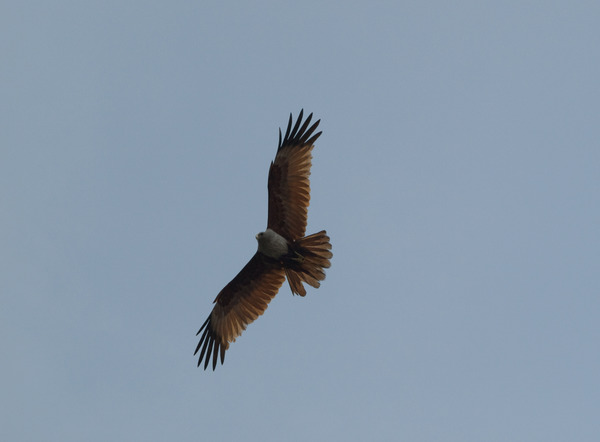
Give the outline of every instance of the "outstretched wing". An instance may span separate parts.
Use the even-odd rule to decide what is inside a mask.
[[[258,318],[267,308],[268,304],[277,293],[285,278],[284,270],[279,263],[257,252],[235,278],[224,287],[215,299],[215,305],[211,313],[196,335],[203,333],[194,354],[200,352],[198,364],[199,367],[204,359],[204,369],[206,369],[212,357],[213,370],[217,367],[217,355],[220,354],[221,363],[224,362],[225,352],[231,343],[245,330],[246,326]]]
[[[268,180],[269,202],[267,227],[275,231],[289,240],[295,240],[304,236],[307,222],[307,211],[310,200],[310,184],[309,179],[312,156],[311,152],[317,139],[321,135],[321,131],[313,135],[321,120],[308,127],[312,117],[312,112],[301,126],[303,115],[303,109],[299,115],[297,120],[292,130],[292,114],[290,116],[285,136],[282,141],[281,130],[279,132],[279,143],[276,156],[270,167]]]

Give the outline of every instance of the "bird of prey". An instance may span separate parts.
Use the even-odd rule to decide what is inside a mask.
[[[310,186],[309,179],[314,143],[323,132],[314,133],[319,124],[319,120],[309,127],[312,114],[302,123],[303,115],[302,109],[294,126],[291,113],[285,135],[282,140],[280,128],[277,153],[270,166],[268,178],[268,211],[267,230],[256,235],[258,250],[246,265],[220,292],[214,301],[214,308],[198,332],[202,334],[194,354],[199,352],[198,367],[204,362],[205,371],[212,358],[212,369],[216,368],[218,356],[223,364],[226,351],[247,326],[263,314],[272,298],[276,295],[286,277],[293,294],[306,295],[303,282],[317,289],[325,278],[324,268],[330,268],[331,244],[325,230],[306,236],[307,214],[310,198]]]

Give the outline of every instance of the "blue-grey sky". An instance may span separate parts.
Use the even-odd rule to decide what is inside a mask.
[[[414,441],[593,441],[600,433],[600,3],[589,1],[425,2],[306,2],[9,1],[0,8],[1,93],[0,168],[0,354],[0,439],[8,441],[154,441],[238,440],[261,441],[397,440]],[[264,314],[229,349],[224,366],[206,372],[196,367],[196,332],[209,313],[215,296],[256,251],[255,234],[266,227],[267,170],[277,148],[277,129],[302,108],[320,118],[323,133],[314,150],[308,232],[328,229],[335,256],[322,287],[294,298],[286,283]]]

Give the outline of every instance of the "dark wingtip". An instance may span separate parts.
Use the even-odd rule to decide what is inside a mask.
[[[200,340],[194,352],[194,356],[200,351],[197,366],[200,367],[204,360],[204,370],[206,370],[212,358],[213,365],[212,363],[213,372],[216,368],[218,357],[220,355],[221,362],[223,365],[224,359],[225,347],[214,333],[210,325],[211,316],[209,316],[196,335],[202,333]]]
[[[283,146],[288,138],[289,136],[292,124],[292,114],[290,113],[289,119],[286,131],[282,145]]]
[[[279,134],[278,151],[284,147],[291,145],[302,145],[313,144],[321,134],[320,132],[311,137],[311,136],[318,126],[320,122],[320,119],[315,122],[310,128],[306,129],[310,123],[314,113],[310,113],[302,125],[302,123],[304,110],[302,108],[292,129],[293,117],[291,112],[285,134],[282,140],[281,135],[281,129],[279,129]]]
[[[213,350],[214,339],[210,339],[209,342],[206,355],[204,366],[204,369],[205,371],[210,361],[210,357]]]

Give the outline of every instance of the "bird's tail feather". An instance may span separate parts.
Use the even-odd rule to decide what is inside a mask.
[[[290,257],[288,265],[285,270],[288,282],[292,293],[302,296],[306,296],[306,291],[302,283],[304,282],[315,288],[320,287],[320,281],[325,280],[325,274],[324,269],[330,267],[330,260],[332,257],[330,239],[324,230],[319,232],[305,237],[294,242],[293,249],[294,256]]]

